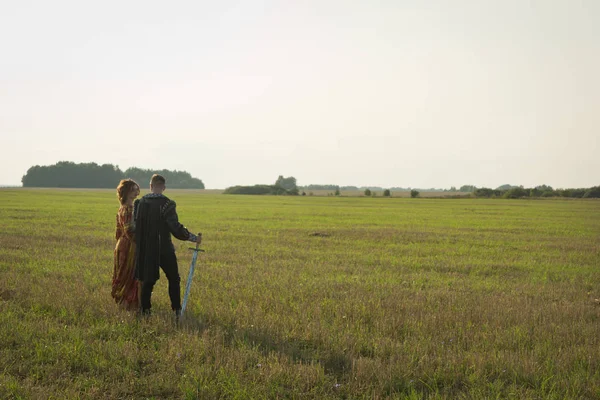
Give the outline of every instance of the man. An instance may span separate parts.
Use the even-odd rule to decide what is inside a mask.
[[[135,202],[134,207],[136,254],[136,278],[142,282],[141,295],[141,313],[149,316],[151,307],[151,296],[154,285],[159,278],[159,266],[168,278],[169,294],[172,309],[178,317],[181,311],[180,279],[175,251],[171,238],[171,234],[178,239],[197,243],[201,242],[202,234],[197,236],[189,232],[178,220],[176,209],[176,203],[163,195],[167,183],[163,176],[156,174],[151,177],[150,188],[151,192]]]

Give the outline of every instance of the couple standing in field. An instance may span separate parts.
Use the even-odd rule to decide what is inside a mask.
[[[202,234],[195,235],[189,232],[178,220],[175,202],[163,195],[167,183],[163,176],[155,174],[151,177],[150,192],[137,201],[141,189],[136,182],[130,179],[121,180],[117,189],[117,196],[121,205],[116,216],[116,246],[114,252],[114,264],[111,294],[116,303],[129,310],[138,310],[145,315],[149,315],[151,308],[151,296],[154,285],[159,278],[159,267],[167,276],[172,309],[178,317],[181,311],[180,279],[175,251],[171,238],[171,234],[180,240],[201,243]]]

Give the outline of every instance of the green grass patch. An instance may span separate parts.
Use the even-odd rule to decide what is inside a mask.
[[[169,195],[177,201],[180,218],[190,229],[203,231],[205,252],[199,258],[186,319],[179,328],[172,324],[165,277],[158,280],[153,297],[156,314],[146,321],[117,308],[110,296],[117,200],[113,191],[2,189],[0,195],[0,398],[315,398],[413,399],[490,398],[600,398],[600,307],[595,299],[600,298],[600,202],[591,200],[519,200],[237,196],[171,190]],[[191,257],[188,243],[176,242],[182,280],[186,278]]]

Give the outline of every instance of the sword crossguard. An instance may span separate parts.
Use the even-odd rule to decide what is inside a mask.
[[[204,252],[205,251],[199,248],[200,243],[198,242],[196,242],[196,244],[195,248],[190,247],[189,249],[192,250],[202,252]],[[197,235],[197,236],[201,238],[202,234],[200,231]]]

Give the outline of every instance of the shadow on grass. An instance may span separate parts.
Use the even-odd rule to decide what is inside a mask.
[[[263,355],[267,356],[272,353],[279,353],[288,357],[293,363],[314,364],[319,364],[323,367],[326,374],[334,376],[339,380],[350,371],[352,363],[350,357],[340,352],[331,350],[325,343],[320,341],[292,338],[283,338],[264,329],[253,327],[241,327],[224,322],[214,315],[196,315],[188,312],[181,320],[180,328],[189,330],[200,335],[209,328],[217,328],[224,331],[225,345],[232,347],[241,342],[252,346],[256,346]]]

